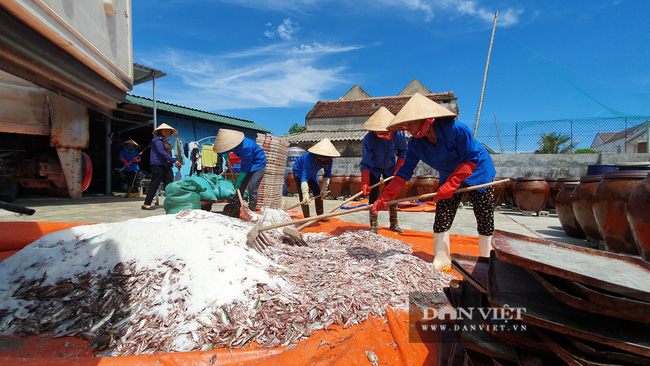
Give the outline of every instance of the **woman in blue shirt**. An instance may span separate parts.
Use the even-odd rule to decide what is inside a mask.
[[[305,202],[309,199],[310,191],[316,196],[327,190],[332,173],[333,157],[339,157],[340,154],[328,138],[325,138],[307,150],[308,151],[296,159],[292,168],[296,184],[300,186],[299,195],[299,201]],[[323,197],[315,199],[315,204],[317,215],[323,214]],[[305,203],[301,205],[304,217],[310,217],[309,205]],[[323,180],[319,186],[318,173],[320,169],[324,169]],[[325,219],[322,221],[329,221],[329,219]]]
[[[381,177],[386,178],[394,175],[404,162],[407,144],[404,133],[400,131],[389,131],[385,128],[392,120],[394,116],[386,107],[380,107],[363,125],[364,129],[370,131],[365,136],[363,142],[363,153],[360,165],[362,178],[361,184],[364,195],[369,195],[369,203],[373,204],[379,196],[379,186],[372,189],[369,187],[379,182]],[[389,206],[389,215],[390,229],[399,233],[405,232],[398,226],[397,209],[397,204]],[[369,215],[371,231],[377,234],[378,226],[377,213],[370,210]]]
[[[215,140],[213,149],[215,153],[220,154],[231,152],[241,159],[240,173],[235,183],[235,189],[242,191],[248,189],[249,209],[255,211],[257,204],[259,186],[264,176],[266,163],[266,156],[262,148],[253,140],[246,137],[243,132],[229,129],[220,129]]]
[[[123,147],[119,154],[119,159],[122,163],[122,171],[125,171],[128,186],[126,190],[128,194],[133,192],[136,177],[139,170],[139,166],[138,164],[141,160],[138,152],[136,149],[140,147],[134,140],[130,139],[122,143]]]
[[[182,165],[177,159],[171,156],[171,145],[167,140],[169,137],[177,135],[179,132],[167,124],[163,123],[152,132],[154,136],[152,140],[151,147],[150,161],[151,165],[151,180],[144,203],[141,208],[144,210],[154,210],[151,204],[161,182],[166,186],[170,183],[174,181],[172,166],[176,166],[179,170]]]
[[[436,212],[434,224],[434,266],[436,270],[443,270],[451,265],[450,254],[449,231],[461,200],[461,194],[453,194],[453,191],[462,186],[472,186],[492,182],[496,172],[491,157],[485,148],[475,139],[467,126],[455,119],[456,115],[442,106],[420,94],[416,93],[399,112],[388,126],[387,130],[407,130],[413,137],[408,146],[405,162],[396,175],[373,206],[373,212],[385,208],[385,202],[394,199],[406,182],[410,179],[417,164],[421,160],[439,172],[440,186],[435,197],[436,204]],[[492,186],[469,192],[476,220],[479,237],[479,251],[481,256],[489,257],[494,226],[494,191]]]

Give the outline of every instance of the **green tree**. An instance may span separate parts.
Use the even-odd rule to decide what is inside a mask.
[[[306,127],[303,124],[302,126],[297,124],[298,123],[294,123],[290,128],[289,127],[288,134],[292,134],[304,132]]]
[[[578,149],[573,152],[573,153],[578,154],[597,154],[601,152],[599,151],[588,148],[581,148],[583,149]]]
[[[572,152],[579,143],[577,140],[570,144],[571,136],[557,132],[547,133],[542,133],[538,142],[540,148],[535,151],[536,154],[561,154],[568,153]]]

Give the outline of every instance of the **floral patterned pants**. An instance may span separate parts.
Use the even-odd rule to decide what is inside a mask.
[[[494,231],[494,191],[493,187],[487,187],[481,192],[477,190],[468,192],[470,200],[472,204],[474,213],[477,223],[477,230],[480,235],[488,236],[492,236]],[[451,198],[438,201],[436,208],[435,218],[433,228],[434,233],[439,233],[449,231],[454,220],[459,205],[461,201],[462,194],[454,194]],[[464,182],[463,187],[468,186]]]

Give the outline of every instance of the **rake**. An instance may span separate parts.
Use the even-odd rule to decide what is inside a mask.
[[[264,232],[276,228],[284,227],[283,233],[296,241],[301,246],[306,246],[307,244],[299,231],[287,226],[296,225],[319,220],[325,218],[339,216],[356,212],[369,210],[373,207],[369,205],[348,210],[324,214],[317,216],[294,220],[265,227],[261,227],[262,221],[258,222],[247,234],[247,246],[256,250],[261,253],[266,247],[270,246],[270,240],[265,236]],[[508,182],[510,179],[501,180],[455,190],[454,193],[460,193],[480,189]],[[437,195],[437,192],[393,200],[385,203],[390,205],[402,202],[419,200],[433,197]]]

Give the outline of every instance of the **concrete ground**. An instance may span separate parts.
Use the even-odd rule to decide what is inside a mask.
[[[131,198],[97,195],[87,195],[78,200],[40,196],[21,196],[13,204],[24,206],[36,210],[33,216],[19,215],[0,209],[0,222],[19,221],[68,222],[95,223],[117,222],[135,218],[140,218],[166,214],[162,204],[164,197],[160,198],[160,204],[152,211],[141,210],[144,196]],[[495,229],[576,245],[586,245],[586,240],[568,237],[563,230],[556,214],[545,216],[525,216],[520,212],[503,207],[495,212]],[[406,229],[428,232],[432,232],[435,212],[406,212],[400,211],[398,215],[400,226]],[[450,233],[462,235],[477,236],[476,223],[472,209],[468,206],[460,206]],[[339,216],[338,218],[348,222],[368,225],[368,211],[363,211]],[[341,200],[325,199],[325,212],[341,203]],[[388,212],[379,212],[379,226],[388,226]],[[298,202],[297,197],[283,197],[283,207],[288,207]],[[215,203],[212,208],[212,212],[222,212],[226,203]],[[311,208],[312,215],[316,215],[313,202]],[[298,206],[295,210],[301,211]]]

